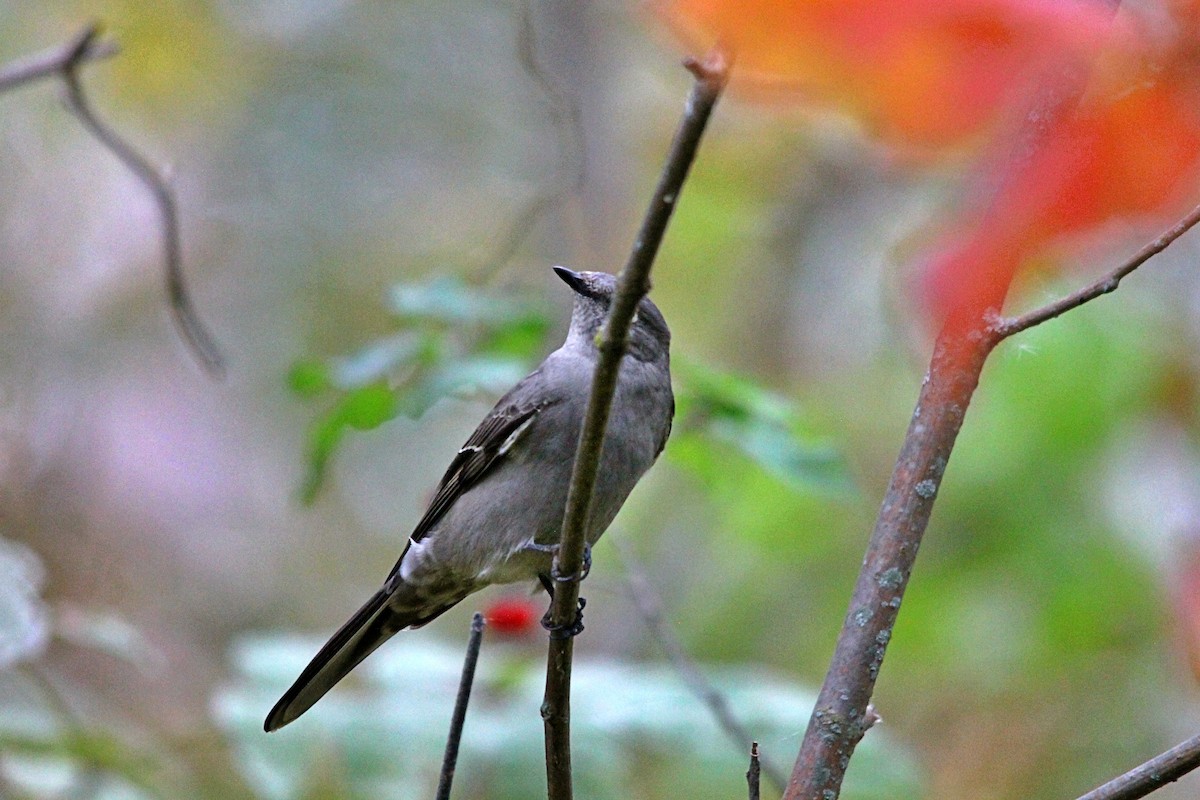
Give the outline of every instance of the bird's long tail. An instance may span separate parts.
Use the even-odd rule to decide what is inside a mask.
[[[267,716],[263,728],[269,733],[297,719],[369,655],[398,631],[423,624],[448,609],[449,605],[430,612],[429,607],[421,608],[417,603],[406,609],[396,602],[396,591],[389,592],[381,589],[346,622],[321,649]]]

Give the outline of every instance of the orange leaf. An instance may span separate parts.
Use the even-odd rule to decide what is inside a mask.
[[[1091,55],[1113,30],[1111,15],[1098,3],[1079,0],[833,0],[665,0],[657,6],[665,19],[692,47],[706,49],[719,40],[735,53],[734,81],[749,97],[816,101],[850,114],[891,144],[941,147],[960,143],[1003,118],[1006,110],[1063,61]]]
[[[1060,242],[1062,236],[1088,232],[1117,217],[1158,217],[1174,211],[1194,193],[1200,154],[1200,98],[1191,86],[1160,82],[1145,85],[1107,100],[1089,96],[1075,108],[1052,119],[1030,152],[1019,152],[1003,165],[1000,174],[980,175],[982,181],[998,187],[983,213],[975,212],[963,223],[972,233],[958,234],[928,264],[925,276],[926,297],[939,318],[960,307],[974,314],[998,305],[1018,268]]]

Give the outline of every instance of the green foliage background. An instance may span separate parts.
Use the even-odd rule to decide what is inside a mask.
[[[201,311],[232,361],[229,379],[213,385],[191,363],[162,312],[155,219],[141,188],[76,127],[47,84],[0,96],[0,510],[0,795],[18,797],[429,797],[470,612],[506,592],[497,591],[387,648],[300,722],[269,738],[257,730],[263,715],[312,650],[382,579],[445,464],[491,401],[562,337],[568,297],[548,267],[619,268],[689,84],[673,42],[627,3],[533,4],[538,71],[521,61],[521,6],[476,2],[80,2],[0,3],[0,61],[60,42],[99,16],[123,53],[84,75],[98,110],[173,173],[182,209],[187,268]],[[672,325],[679,418],[666,456],[641,485],[611,531],[654,578],[676,631],[786,770],[832,647],[872,521],[914,402],[929,342],[908,292],[914,237],[951,202],[957,173],[901,170],[840,122],[750,110],[732,98],[721,105],[655,271],[654,297]],[[951,464],[880,681],[876,704],[884,719],[852,770],[848,798],[1063,798],[1082,792],[1195,731],[1200,711],[1180,632],[1195,623],[1174,599],[1187,583],[1197,527],[1195,252],[1186,239],[1107,298],[1005,345],[989,365]],[[725,797],[738,793],[745,765],[670,671],[634,609],[608,539],[597,547],[579,667],[595,684],[579,689],[581,792],[589,797]],[[544,642],[536,635],[489,642],[460,772],[462,796],[529,797],[539,792],[536,695]],[[1018,306],[1051,297],[1119,259],[1155,229],[1127,222],[1053,285],[1035,277],[1013,297]],[[1200,785],[1191,778],[1157,797],[1192,798]],[[563,109],[579,110],[579,140]]]

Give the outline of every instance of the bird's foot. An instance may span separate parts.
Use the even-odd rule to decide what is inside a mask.
[[[582,581],[590,572],[592,561],[590,545],[585,544],[583,554],[583,562],[579,571],[569,575],[562,575],[558,569],[557,557],[559,549],[559,544],[545,545],[533,543],[525,547],[536,551],[552,553],[553,557],[550,574],[538,574],[539,581],[553,603],[557,584],[573,581]],[[580,597],[574,617],[570,622],[563,625],[555,625],[552,619],[553,607],[549,608],[541,620],[542,627],[549,631],[550,639],[566,639],[576,636],[584,630],[583,619],[583,611],[587,599]]]
[[[573,619],[564,625],[555,625],[552,620],[552,608],[547,610],[541,621],[542,627],[548,631],[551,639],[566,639],[574,637],[584,630],[583,619],[583,610],[586,605],[586,598],[580,597],[577,602],[577,609]]]
[[[552,598],[554,593],[552,587],[548,582],[561,583],[584,580],[590,572],[592,564],[591,546],[585,542],[582,565],[578,572],[567,575],[561,574],[558,569],[559,544],[541,544],[533,542],[524,545],[523,549],[540,553],[548,553],[552,555],[552,565],[550,575],[539,575],[539,580]]]

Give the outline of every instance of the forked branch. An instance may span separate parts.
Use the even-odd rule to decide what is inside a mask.
[[[79,72],[85,63],[111,56],[117,52],[115,43],[98,41],[100,27],[93,23],[64,45],[0,67],[0,93],[43,78],[60,77],[66,88],[66,104],[87,131],[119,160],[151,193],[159,214],[163,240],[163,261],[169,307],[182,337],[206,370],[215,377],[222,376],[224,369],[223,361],[212,337],[196,315],[182,272],[182,259],[178,210],[172,189],[150,162],[95,114],[81,85]]]

